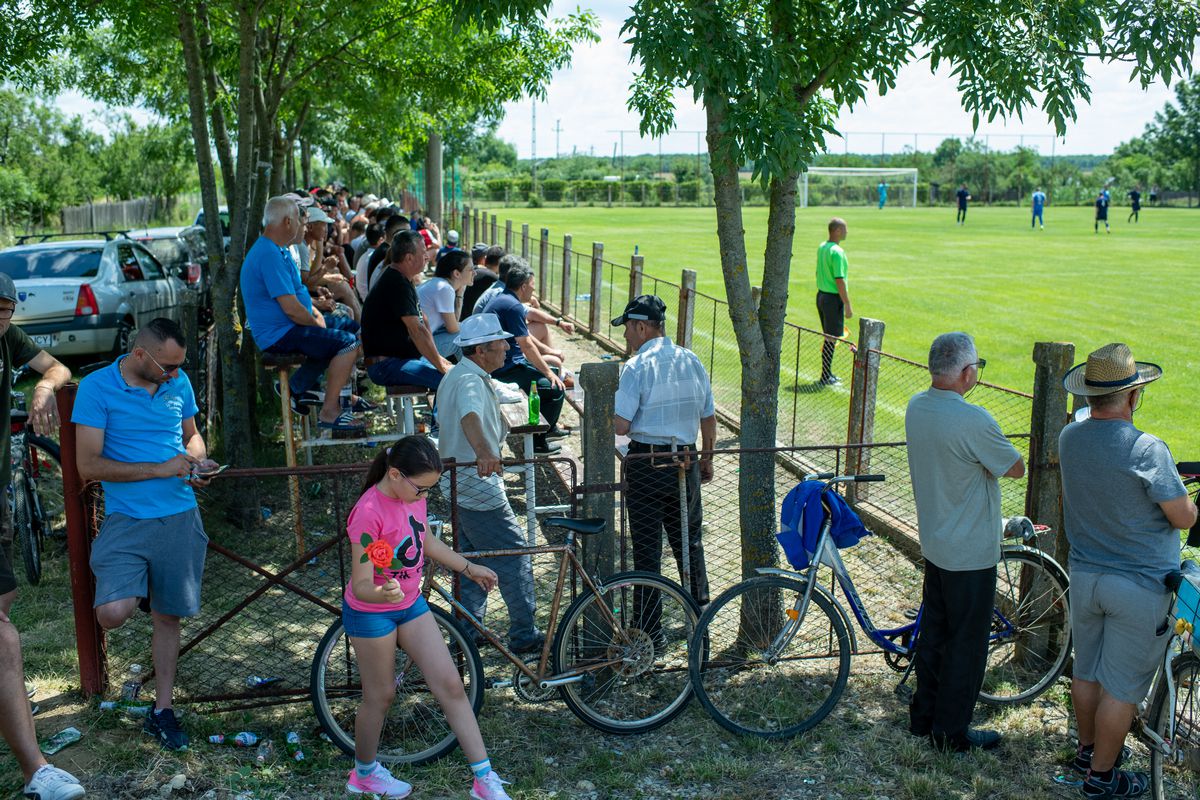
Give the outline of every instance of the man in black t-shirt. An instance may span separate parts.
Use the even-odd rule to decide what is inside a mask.
[[[474,266],[474,281],[466,287],[463,294],[460,319],[465,319],[471,315],[480,296],[499,279],[498,271],[486,265],[486,258],[490,249],[486,244],[477,243],[472,247],[471,255]],[[496,248],[499,252],[496,263],[503,254],[503,248]]]
[[[956,222],[961,225],[965,223],[968,205],[968,201],[972,198],[965,183],[962,183],[956,193],[957,205]]]
[[[1127,219],[1127,223],[1131,221],[1137,223],[1139,219],[1141,193],[1136,187],[1128,192],[1128,196],[1131,202],[1131,210]]]
[[[384,239],[378,246],[369,259],[366,276],[368,284],[368,292],[375,282],[373,275],[377,269],[386,269],[391,261],[388,257],[390,245],[396,235],[403,230],[407,230],[409,225],[407,217],[397,214],[389,217],[384,225]]]
[[[425,262],[425,243],[419,233],[412,231],[399,231],[393,238],[389,252],[390,260],[386,270],[372,289],[363,305],[361,337],[368,376],[377,385],[417,385],[436,389],[445,373],[453,366],[438,353],[431,333],[420,315],[419,304],[413,281],[423,270]]]

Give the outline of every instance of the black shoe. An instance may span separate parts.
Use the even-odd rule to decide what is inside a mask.
[[[171,708],[159,711],[153,708],[146,717],[143,727],[143,732],[156,738],[165,749],[173,751],[179,751],[188,749],[188,736],[179,724]]]
[[[567,437],[570,435],[570,431],[560,427],[554,426],[543,435],[547,439],[554,439]]]
[[[555,443],[551,443],[546,440],[545,436],[536,436],[534,439],[534,445],[533,450],[535,454],[542,455],[550,455],[555,454],[561,451],[561,446]]]
[[[933,733],[929,736],[935,748],[944,752],[967,752],[974,749],[993,749],[1001,743],[1002,737],[998,732],[984,729],[968,729],[965,733],[951,736],[950,735]]]
[[[546,639],[544,634],[539,633],[534,639],[522,643],[510,642],[510,649],[516,654],[523,654],[540,653],[544,646]]]
[[[138,605],[139,610],[145,613],[150,614],[152,610],[151,608],[149,595],[145,597],[139,598]]]
[[[1082,795],[1086,798],[1120,798],[1139,797],[1145,794],[1150,788],[1150,779],[1146,773],[1114,769],[1109,772],[1110,778],[1102,781],[1096,774],[1089,771],[1083,782],[1081,789]]]

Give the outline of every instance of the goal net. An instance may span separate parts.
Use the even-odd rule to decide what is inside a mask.
[[[887,206],[915,207],[917,202],[917,188],[918,170],[914,168],[862,168],[840,167],[812,167],[802,175],[800,190],[800,207],[819,206],[879,206],[882,193]]]

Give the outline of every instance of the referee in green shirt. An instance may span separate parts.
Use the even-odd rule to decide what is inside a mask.
[[[834,217],[828,224],[829,239],[819,247],[817,255],[816,278],[817,289],[816,304],[823,332],[830,336],[842,337],[844,331],[844,319],[854,317],[846,284],[848,265],[846,255],[840,244],[847,237],[847,226],[843,219]],[[832,373],[832,362],[836,344],[827,338],[822,347],[822,361],[820,385],[835,385],[842,381]]]

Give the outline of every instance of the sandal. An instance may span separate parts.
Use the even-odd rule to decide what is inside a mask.
[[[1101,781],[1090,771],[1084,780],[1081,789],[1084,798],[1125,798],[1140,797],[1148,791],[1150,784],[1149,776],[1145,773],[1122,770],[1113,770],[1111,779],[1107,781]]]
[[[1082,775],[1086,775],[1091,767],[1091,762],[1094,749],[1094,744],[1080,749],[1079,749],[1073,760],[1069,763],[1070,768]],[[1131,748],[1127,746],[1123,746],[1121,751],[1118,755],[1114,764],[1114,769],[1119,769],[1133,754]]]
[[[327,429],[336,432],[361,432],[365,431],[365,423],[361,420],[357,419],[350,410],[343,410],[334,421],[328,422],[318,419],[318,427],[322,429]]]
[[[361,396],[357,396],[350,407],[350,410],[355,413],[364,413],[377,410],[378,405]]]

